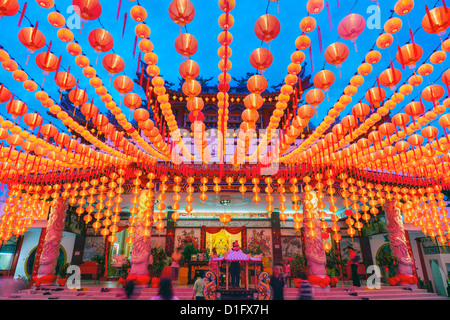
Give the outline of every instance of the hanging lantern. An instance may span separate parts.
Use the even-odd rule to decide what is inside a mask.
[[[173,0],[169,6],[169,15],[172,20],[178,25],[183,26],[188,24],[194,19],[195,15],[195,8],[189,0]]]
[[[195,37],[190,34],[186,33],[185,33],[178,36],[175,41],[175,48],[177,52],[183,56],[188,57],[189,57],[196,53],[198,48],[198,44],[196,39],[195,38]]]
[[[280,24],[278,20],[274,15],[266,14],[257,19],[254,27],[254,31],[256,36],[261,40],[267,42],[271,41],[277,37],[280,31]]]
[[[356,42],[357,38],[361,35],[365,28],[366,23],[364,17],[358,14],[350,14],[343,19],[342,19],[338,27],[338,32],[340,36],[344,39],[350,40],[355,43],[355,51],[357,51],[356,46]]]
[[[123,71],[125,67],[125,62],[119,55],[112,53],[105,55],[102,62],[105,69],[106,70],[108,71],[110,76],[112,76]]]
[[[250,63],[253,67],[261,72],[270,67],[273,61],[273,57],[271,52],[267,49],[263,48],[257,48],[251,53],[250,58]]]
[[[19,32],[18,36],[21,43],[28,48],[28,50],[32,53],[36,50],[38,50],[42,48],[46,45],[46,39],[44,35],[41,31],[36,28],[32,27],[26,27],[22,29]]]

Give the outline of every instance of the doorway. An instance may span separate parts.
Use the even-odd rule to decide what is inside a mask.
[[[443,281],[443,276],[445,276],[439,265],[438,261],[436,260],[430,260],[430,262],[431,270],[436,290],[437,294],[441,296],[447,296],[446,288],[445,287]]]

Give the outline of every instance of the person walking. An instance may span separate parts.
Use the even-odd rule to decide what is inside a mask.
[[[283,270],[281,266],[275,266],[273,269],[273,274],[270,280],[270,286],[272,287],[273,295],[273,300],[284,300],[284,291],[285,283],[283,275]]]
[[[301,272],[300,274],[301,284],[300,289],[299,300],[312,300],[314,299],[313,294],[312,287],[310,283],[307,279],[307,275],[305,272]]]
[[[358,267],[358,263],[360,259],[360,258],[354,249],[350,246],[348,246],[347,249],[349,251],[349,255],[351,266],[351,270],[353,286],[356,287],[361,287],[361,285],[358,273],[357,271]]]
[[[158,295],[151,298],[151,300],[179,300],[179,298],[174,295],[171,282],[171,279],[167,277],[163,277],[165,278],[161,278],[159,288]]]
[[[193,296],[192,299],[199,300],[205,300],[204,294],[205,284],[203,277],[204,277],[204,272],[201,272],[200,277],[198,277],[194,284],[193,290],[194,290]]]
[[[172,270],[171,275],[172,281],[174,281],[178,280],[179,271],[181,259],[182,257],[181,252],[181,248],[178,247],[173,253],[171,256],[172,261],[171,264],[171,268]]]

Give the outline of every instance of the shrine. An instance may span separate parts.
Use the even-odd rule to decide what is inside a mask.
[[[0,299],[128,299],[126,288],[134,287],[140,299],[162,299],[160,289],[168,283],[179,300],[298,300],[307,281],[316,300],[446,300],[450,295],[450,140],[446,131],[450,126],[450,75],[446,59],[450,49],[450,10],[444,1],[358,1],[230,0],[113,1],[93,0],[0,0],[0,63]]]

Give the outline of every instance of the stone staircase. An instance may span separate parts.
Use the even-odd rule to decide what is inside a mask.
[[[344,287],[330,288],[330,292],[316,293],[315,296],[315,300],[449,300],[449,298],[440,296],[434,293],[430,293],[425,289],[418,289],[406,290],[401,287],[383,286],[378,290],[370,290],[365,287],[353,289]],[[287,288],[285,291],[285,300],[296,300],[300,289],[294,288]],[[355,292],[359,295],[355,296],[349,294]]]
[[[441,297],[434,293],[429,293],[424,289],[405,290],[400,287],[383,286],[380,290],[368,290],[363,287],[352,290],[344,287],[332,288],[326,293],[318,293],[314,296],[316,300],[415,300],[449,300],[449,297]],[[10,294],[5,297],[0,297],[0,300],[101,300],[123,300],[127,299],[123,288],[108,288],[109,292],[101,292],[101,287],[84,287],[80,290],[72,290],[55,286],[46,288],[49,290],[35,289],[29,289]],[[130,300],[148,300],[157,295],[158,289],[154,288],[136,288]],[[174,287],[174,294],[181,300],[192,300],[193,293],[193,289],[189,287]],[[299,288],[285,288],[285,300],[296,300],[299,293]],[[353,292],[359,293],[357,297],[349,294]]]

